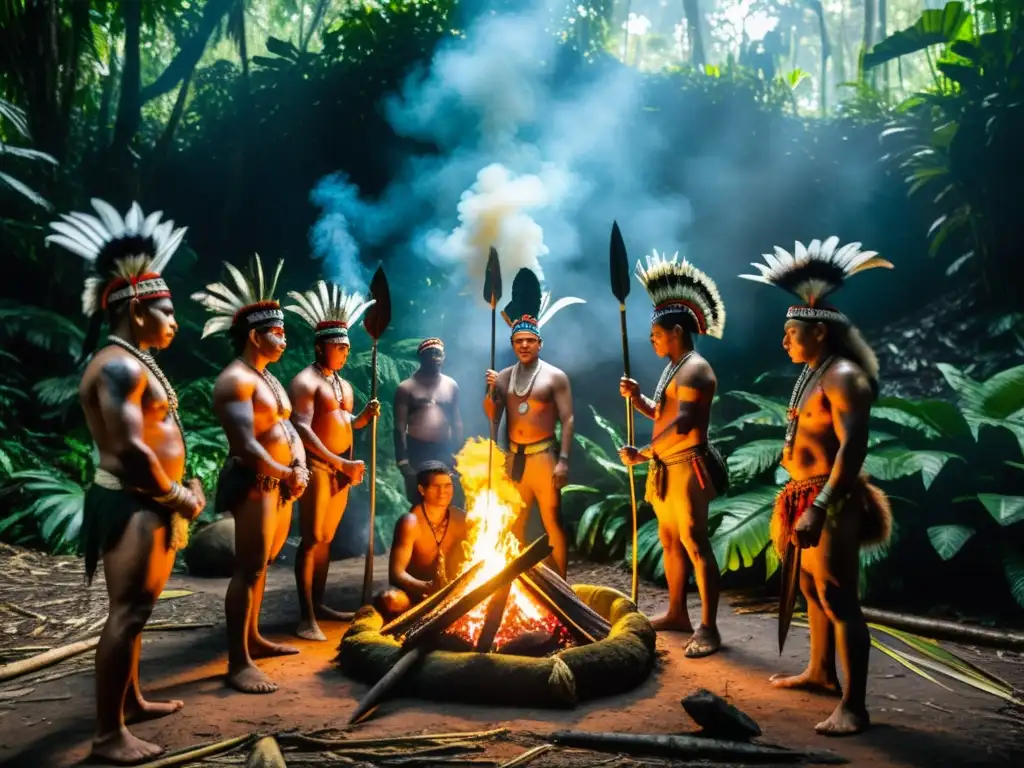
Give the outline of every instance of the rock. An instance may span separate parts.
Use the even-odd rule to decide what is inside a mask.
[[[681,700],[682,706],[687,713],[701,728],[701,735],[728,740],[747,741],[762,734],[761,729],[753,719],[715,694],[705,689],[700,689]]]
[[[194,535],[190,544],[184,552],[184,558],[190,575],[202,578],[230,578],[233,570],[235,525],[233,517],[228,516],[219,519],[201,529]]]

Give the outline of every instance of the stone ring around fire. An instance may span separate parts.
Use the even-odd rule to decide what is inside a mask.
[[[587,700],[627,692],[645,681],[654,667],[656,634],[651,624],[627,596],[609,587],[574,584],[571,589],[580,602],[607,620],[610,627],[607,636],[592,643],[581,643],[543,656],[515,655],[511,653],[440,650],[431,650],[402,683],[403,694],[426,699],[509,706],[567,708]],[[403,655],[401,639],[380,633],[385,620],[373,606],[364,606],[355,616],[340,645],[337,662],[344,675],[372,686],[384,677]]]

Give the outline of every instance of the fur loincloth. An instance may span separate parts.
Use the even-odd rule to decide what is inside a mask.
[[[867,475],[861,475],[850,493],[844,498],[835,498],[828,506],[828,515],[839,514],[847,504],[857,504],[864,510],[860,528],[860,546],[865,547],[888,542],[892,526],[892,511],[888,498],[882,490],[868,482]],[[783,555],[791,538],[794,526],[806,509],[810,506],[829,479],[828,474],[799,481],[791,480],[782,489],[776,497],[770,524],[770,536],[777,552]]]

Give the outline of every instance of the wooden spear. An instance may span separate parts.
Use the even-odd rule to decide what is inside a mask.
[[[373,276],[370,286],[370,294],[375,303],[365,312],[363,322],[364,328],[372,340],[371,375],[371,400],[377,400],[378,370],[378,342],[391,321],[391,303],[388,282],[381,265]],[[362,604],[366,605],[372,603],[375,532],[376,482],[376,453],[378,416],[372,417],[370,476],[370,509],[368,533],[368,547],[365,563],[362,596]]]
[[[630,379],[630,368],[626,313],[626,299],[630,291],[629,267],[627,254],[623,239],[617,222],[613,222],[610,245],[610,278],[612,291],[619,303],[621,335],[624,363],[624,376]],[[634,604],[638,604],[638,520],[634,468],[629,466],[628,471],[632,517],[632,575],[631,598]],[[627,445],[634,445],[635,437],[634,409],[632,398],[626,398],[626,419]]]
[[[493,245],[490,249],[485,274],[483,293],[484,299],[491,307],[490,370],[494,370],[496,363],[496,309],[498,301],[502,298],[502,280],[499,256]],[[489,493],[492,486],[492,474],[493,452],[496,441],[497,422],[490,417],[488,457],[487,489]],[[489,393],[492,401],[497,402],[496,387],[491,387]]]

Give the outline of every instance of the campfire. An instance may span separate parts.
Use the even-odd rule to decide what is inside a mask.
[[[351,716],[350,723],[362,720],[408,676],[412,690],[432,698],[497,699],[543,706],[566,706],[609,690],[629,689],[647,677],[653,664],[654,634],[649,622],[626,596],[608,588],[584,585],[573,587],[541,562],[552,552],[545,535],[523,548],[516,536],[523,503],[513,484],[505,477],[502,455],[490,440],[471,438],[455,458],[467,501],[467,532],[462,570],[450,583],[386,625],[371,605],[363,608],[342,640],[338,661],[349,675],[375,683]]]

